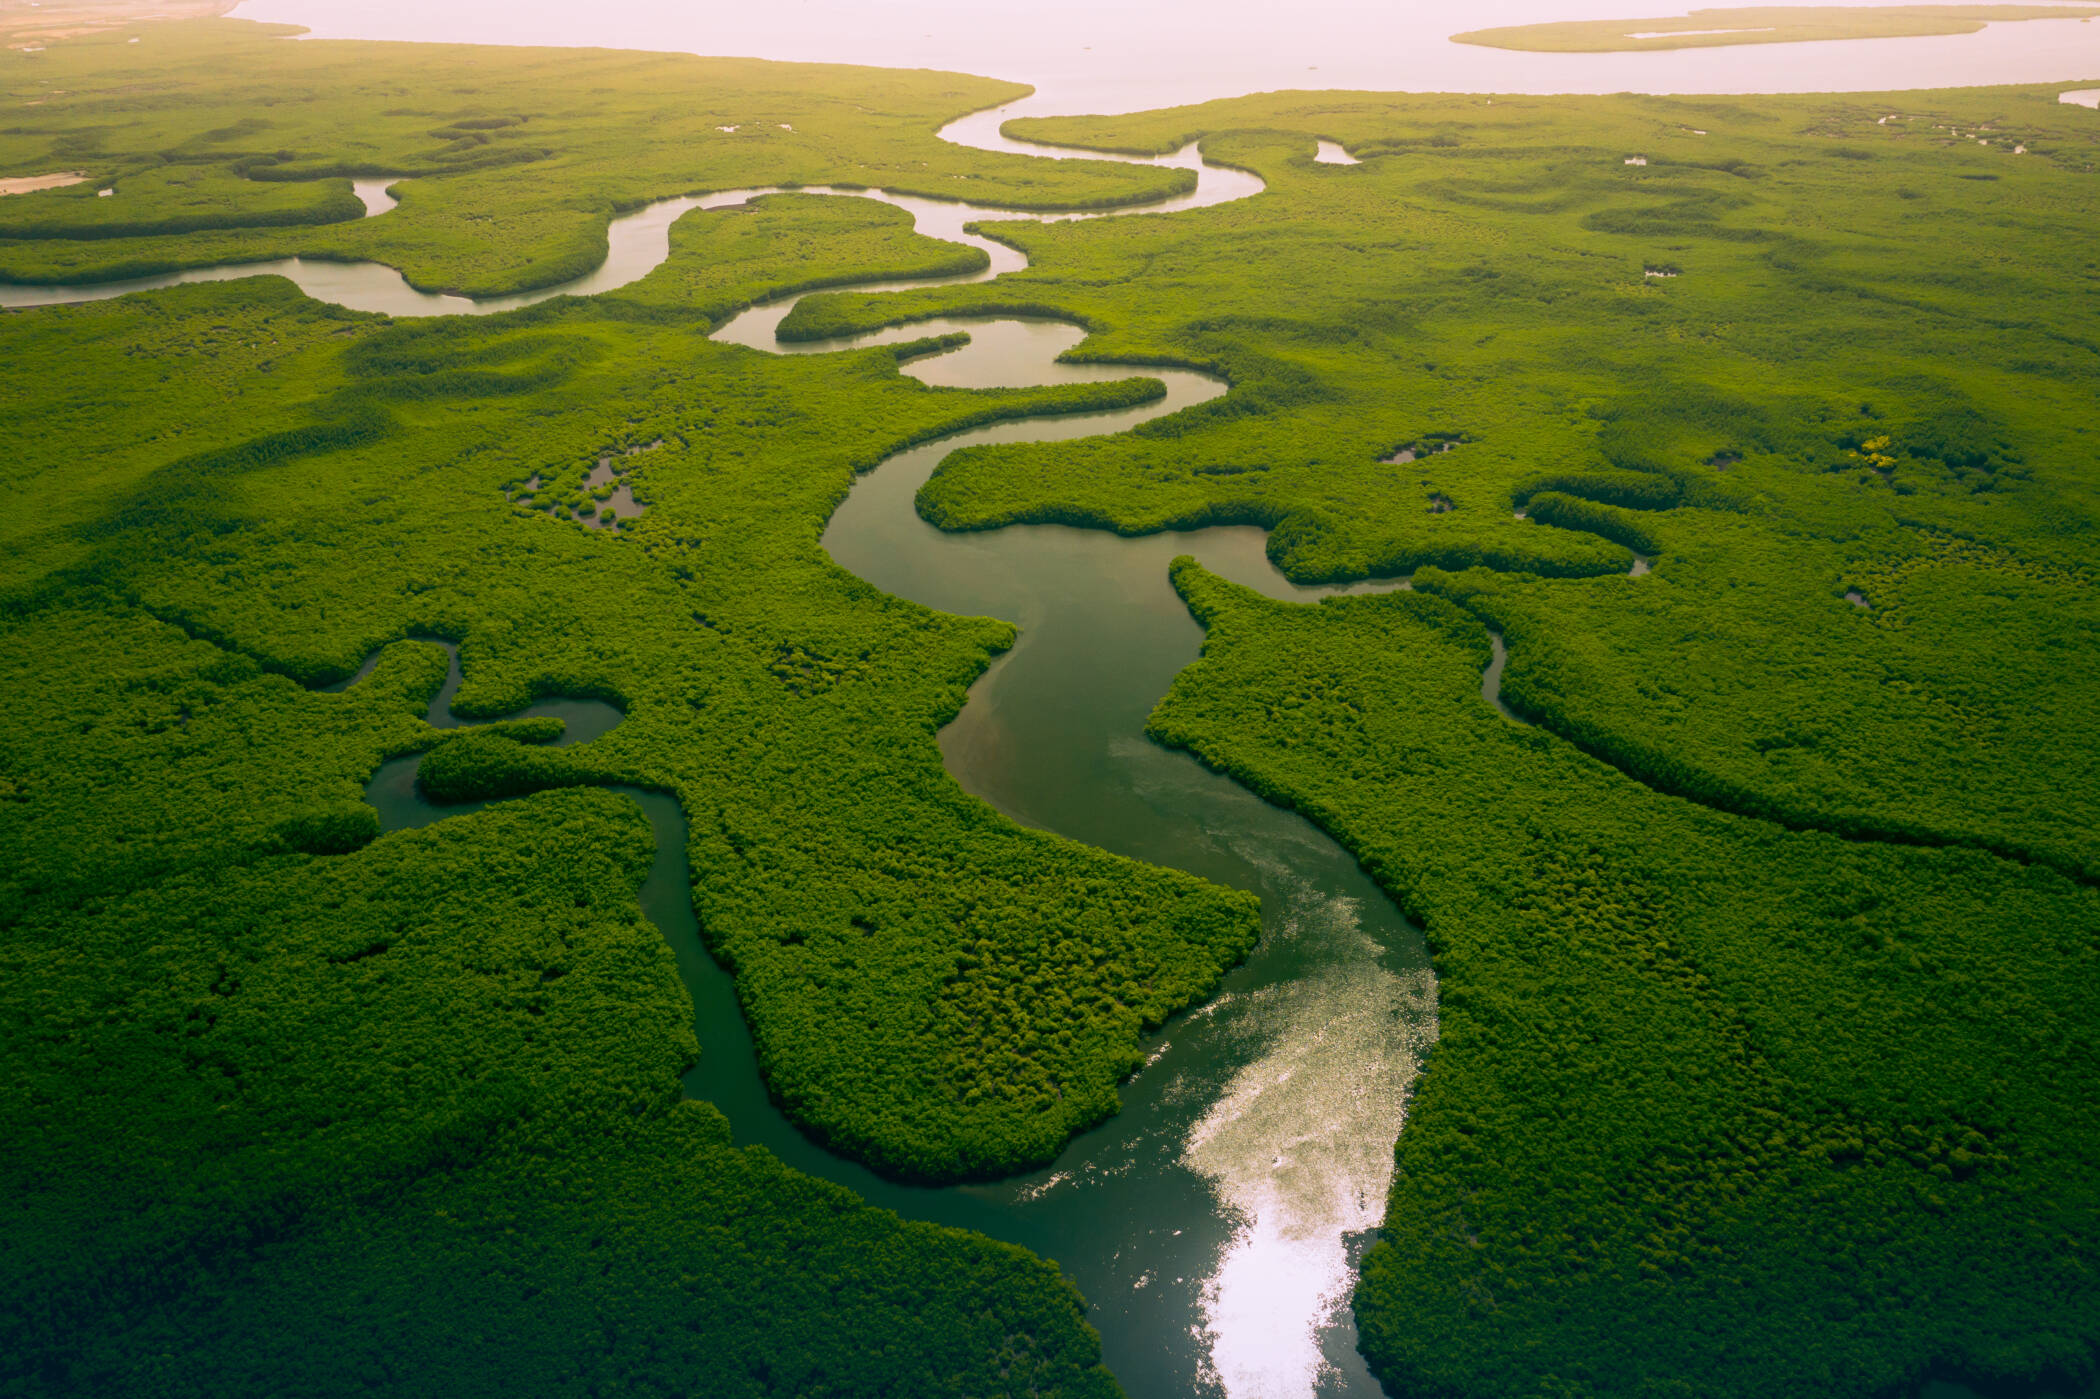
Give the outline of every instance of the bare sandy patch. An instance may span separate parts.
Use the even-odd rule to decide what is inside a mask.
[[[61,187],[85,182],[89,178],[85,172],[67,171],[33,176],[0,178],[0,196],[23,194],[45,189]]]

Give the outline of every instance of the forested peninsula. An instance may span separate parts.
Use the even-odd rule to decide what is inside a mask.
[[[1013,123],[1012,135],[1112,151],[1202,150],[1265,181],[1261,195],[1207,210],[996,229],[1031,265],[994,282],[807,299],[781,331],[804,338],[958,313],[1056,316],[1091,332],[1076,356],[1133,365],[1129,380],[1045,389],[936,389],[902,374],[896,347],[774,357],[707,338],[733,311],[792,288],[965,271],[974,260],[881,204],[790,193],[680,218],[665,263],[631,286],[486,317],[386,318],[257,277],[0,313],[0,669],[15,712],[0,736],[0,1394],[1116,1395],[1086,1303],[1053,1263],[983,1235],[911,1222],[732,1141],[720,1112],[682,1095],[693,1007],[637,897],[652,846],[626,785],[673,795],[688,822],[692,907],[749,1023],[769,1092],[813,1139],[898,1181],[981,1181],[1039,1165],[1116,1110],[1152,1030],[1211,997],[1258,931],[1252,897],[1017,825],[956,786],[934,737],[1015,631],[888,597],[831,562],[818,537],[857,475],[907,445],[997,419],[1145,401],[1145,364],[1210,370],[1230,392],[1123,434],[956,453],[917,502],[945,530],[1052,522],[1125,533],[1256,523],[1295,580],[1412,577],[1407,592],[1278,604],[1182,563],[1173,581],[1209,638],[1149,729],[1335,836],[1430,938],[1443,1028],[1399,1138],[1393,1191],[1353,1299],[1366,1357],[1393,1394],[1885,1395],[1942,1375],[2020,1386],[2089,1382],[2100,1337],[2100,781],[2099,426],[2100,116],[2036,87],[1889,94],[1667,99],[1275,94],[1145,115]],[[1185,192],[1189,171],[974,151],[933,133],[1022,89],[977,77],[622,53],[287,41],[275,27],[204,19],[58,39],[0,70],[0,175],[86,178],[0,200],[0,282],[54,286],[288,257],[385,262],[419,288],[482,295],[554,286],[603,260],[609,221],[656,198],[749,186],[869,186],[1023,209],[1108,208]],[[548,721],[436,730],[424,718],[448,666],[432,636],[457,644],[469,721],[558,695],[614,704],[617,728],[561,748]],[[422,751],[448,794],[510,799],[424,828],[382,833],[363,786],[384,760]],[[641,511],[601,526],[610,460]],[[369,218],[352,181],[381,177],[399,205]]]

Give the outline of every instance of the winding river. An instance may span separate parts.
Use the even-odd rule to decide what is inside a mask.
[[[1003,616],[1021,626],[1020,642],[981,679],[940,745],[960,783],[1018,821],[1258,892],[1264,900],[1264,941],[1215,1001],[1170,1025],[1152,1046],[1152,1063],[1124,1089],[1125,1113],[1074,1143],[1050,1169],[1009,1182],[941,1191],[902,1190],[838,1167],[734,1092],[754,1077],[742,1065],[724,1082],[725,1054],[704,1055],[690,1090],[725,1105],[740,1134],[907,1214],[983,1229],[1059,1260],[1093,1303],[1109,1365],[1133,1396],[1377,1394],[1357,1354],[1345,1306],[1355,1247],[1379,1221],[1407,1087],[1434,1028],[1433,991],[1420,939],[1345,853],[1311,826],[1141,736],[1148,711],[1200,647],[1201,633],[1166,580],[1171,557],[1192,552],[1218,572],[1282,598],[1314,598],[1273,571],[1260,529],[1219,529],[1134,539],[1052,525],[947,535],[917,517],[913,497],[946,453],[969,443],[1067,438],[1121,429],[1223,391],[1199,374],[1165,371],[1166,401],[1110,414],[998,424],[897,454],[862,479],[832,518],[823,543],[840,564],[888,591],[949,611]],[[1125,368],[1056,362],[1082,333],[1054,322],[942,322],[884,332],[899,337],[964,328],[974,336],[969,349],[912,366],[927,382],[972,387],[1121,377]],[[779,318],[774,307],[725,326],[725,339]]]
[[[917,518],[913,497],[946,452],[974,442],[1037,441],[1119,431],[1225,391],[1202,374],[1145,369],[1168,384],[1164,402],[1100,415],[1009,421],[899,453],[860,479],[823,538],[837,562],[883,589],[952,612],[998,615],[1021,626],[1019,643],[984,675],[939,743],[957,781],[1017,821],[1260,893],[1265,936],[1215,999],[1153,1037],[1148,1065],[1123,1088],[1124,1110],[1034,1175],[993,1184],[929,1190],[891,1184],[814,1146],[768,1102],[731,982],[705,951],[690,907],[684,817],[670,796],[630,788],[656,834],[656,861],[640,893],[692,993],[702,1053],[685,1086],[727,1113],[736,1136],[907,1216],[977,1229],[1057,1259],[1090,1300],[1109,1366],[1134,1399],[1378,1394],[1356,1351],[1346,1300],[1355,1253],[1378,1220],[1407,1087],[1435,1030],[1434,989],[1420,938],[1344,852],[1308,824],[1141,736],[1146,713],[1200,647],[1200,631],[1166,583],[1166,562],[1178,552],[1277,598],[1313,600],[1267,564],[1261,530],[1225,529],[1133,539],[1050,526],[947,536]],[[1517,54],[1445,44],[1446,17],[1432,9],[1322,0],[1309,8],[1227,7],[1193,23],[1169,7],[1067,6],[1017,25],[987,23],[977,0],[931,0],[901,9],[835,4],[730,9],[618,3],[592,7],[471,0],[440,7],[314,0],[249,0],[242,10],[366,37],[606,43],[1013,74],[1039,83],[1045,95],[955,122],[941,134],[964,145],[1045,157],[1088,156],[1007,140],[998,128],[1014,112],[1131,111],[1279,87],[1508,91],[1803,91],[2091,78],[2100,28],[2065,20],[1992,26],[1975,36],[1601,55]],[[287,259],[70,288],[0,286],[0,308],[80,301],[189,282],[282,274],[316,299],[395,316],[499,313],[556,295],[590,295],[631,283],[664,261],[677,217],[774,192],[748,188],[662,201],[611,221],[606,263],[565,285],[484,301],[415,290],[392,267]],[[848,342],[785,345],[773,335],[792,301],[750,308],[715,334],[763,353],[815,353],[964,329],[967,347],[905,369],[928,383],[974,387],[1122,378],[1128,370],[1057,361],[1082,334],[1048,321],[925,321]],[[865,191],[804,190],[879,199],[910,211],[920,232],[985,249],[990,279],[1025,266],[1022,255],[963,226],[1016,213]],[[390,831],[463,813],[422,799],[413,756],[383,764],[366,793]],[[1199,169],[1195,194],[1121,215],[1197,207],[1258,192],[1254,177],[1203,165],[1193,147],[1159,161]],[[588,742],[620,721],[599,701],[546,700],[523,712],[563,718],[563,742]],[[1501,0],[1469,24],[1593,17],[1589,0]],[[369,217],[394,207],[385,179],[355,184]],[[428,718],[447,727],[461,672],[454,662]],[[1482,697],[1499,708],[1505,653],[1498,636]],[[1347,151],[1322,141],[1316,159],[1350,164]],[[2087,86],[2060,99],[2093,107],[2100,92]],[[862,292],[932,284],[868,283]]]
[[[1435,1029],[1434,989],[1422,940],[1347,854],[1309,824],[1142,736],[1146,714],[1200,647],[1201,631],[1166,581],[1171,557],[1192,552],[1217,572],[1281,598],[1307,601],[1340,589],[1299,589],[1268,564],[1261,529],[1225,528],[1136,539],[1049,525],[950,536],[917,517],[914,495],[947,452],[975,443],[1041,441],[1116,432],[1226,392],[1223,381],[1189,370],[1141,368],[1167,385],[1164,400],[1113,412],[1006,421],[899,452],[862,477],[830,521],[823,543],[839,563],[884,590],[951,612],[1004,617],[1021,627],[1019,642],[985,674],[939,742],[957,781],[1017,821],[1259,893],[1265,936],[1215,999],[1155,1035],[1118,1118],[1074,1141],[1049,1169],[994,1184],[935,1189],[900,1186],[816,1148],[769,1103],[730,980],[706,953],[690,906],[684,817],[668,795],[631,789],[656,833],[658,857],[641,893],[645,909],[672,945],[693,1000],[702,1053],[685,1086],[724,1110],[738,1139],[911,1217],[981,1230],[1057,1260],[1090,1300],[1108,1364],[1135,1399],[1378,1394],[1357,1352],[1347,1301],[1356,1256],[1379,1220],[1408,1087]],[[607,262],[570,284],[481,301],[417,290],[384,264],[284,259],[79,287],[0,287],[0,305],[29,306],[98,299],[189,282],[282,274],[315,298],[394,316],[500,312],[551,297],[602,292],[636,280],[668,258],[670,225],[687,211],[733,205],[777,191],[755,187],[661,201],[612,221]],[[968,344],[905,369],[928,384],[978,388],[1128,378],[1132,367],[1061,362],[1084,332],[1057,320],[935,319],[833,342],[782,344],[775,333],[797,297],[747,308],[714,336],[764,353],[823,353],[962,330]],[[1027,265],[1019,251],[964,227],[977,220],[1164,214],[1258,194],[1256,176],[1204,163],[1194,147],[1151,161],[1198,170],[1194,193],[1142,207],[1039,216],[862,190],[800,190],[881,200],[909,211],[919,232],[984,249],[988,268],[960,277],[860,284],[863,292],[994,278]],[[414,756],[383,764],[366,791],[389,831],[474,810],[425,801]],[[619,712],[594,700],[547,700],[523,712],[563,718],[566,742],[587,742],[619,722]],[[1052,158],[1101,156],[1025,145],[1000,136],[997,109],[957,121],[942,134],[961,143]],[[461,678],[455,646],[453,666],[427,717],[443,728]],[[371,217],[392,207],[383,180],[358,188]]]
[[[917,492],[948,452],[976,443],[1056,440],[1119,431],[1225,392],[1223,382],[1191,371],[1145,369],[1167,385],[1164,401],[1110,413],[998,423],[900,452],[860,479],[822,539],[836,562],[884,590],[946,611],[1000,616],[1020,626],[1020,641],[983,676],[940,741],[948,768],[963,786],[1017,821],[1260,893],[1264,909],[1263,943],[1214,1001],[1167,1026],[1113,1121],[1075,1141],[1047,1171],[995,1184],[940,1190],[905,1189],[847,1169],[810,1145],[756,1096],[749,1048],[709,1043],[688,1089],[723,1106],[738,1134],[905,1214],[980,1229],[1058,1260],[1090,1299],[1108,1364],[1133,1396],[1378,1394],[1358,1355],[1346,1304],[1356,1252],[1380,1218],[1407,1089],[1435,1028],[1434,991],[1421,939],[1345,853],[1309,824],[1142,737],[1146,714],[1200,647],[1202,634],[1166,581],[1171,557],[1191,552],[1219,573],[1278,597],[1309,600],[1333,589],[1299,589],[1267,563],[1261,529],[1216,529],[1135,539],[1053,525],[949,535],[925,523],[913,507]],[[906,369],[929,384],[977,388],[1126,378],[1129,367],[1060,361],[1084,333],[1059,321],[936,319],[829,342],[782,344],[774,335],[796,297],[746,310],[714,336],[766,352],[821,353],[962,330],[970,344]],[[982,247],[993,261],[980,280],[1026,265],[1019,252],[960,227],[1012,214],[905,200],[922,232]],[[1151,212],[1213,204],[1259,192],[1254,176],[1204,164],[1193,147],[1158,160],[1198,169],[1198,189]],[[995,111],[950,126],[949,139],[1037,155],[1070,155],[1001,138]],[[716,1025],[743,1031],[725,987]]]
[[[1143,369],[1167,384],[1164,401],[1103,414],[1008,421],[900,452],[860,479],[823,536],[835,561],[882,589],[946,611],[999,616],[1020,625],[1019,643],[989,669],[939,743],[957,781],[1016,821],[1260,893],[1265,936],[1217,997],[1152,1038],[1147,1066],[1123,1088],[1124,1112],[1073,1142],[1049,1169],[999,1183],[938,1189],[899,1186],[816,1148],[769,1103],[730,980],[706,953],[690,905],[684,817],[670,796],[628,788],[653,827],[658,855],[640,894],[691,990],[702,1054],[685,1087],[728,1115],[736,1137],[912,1218],[977,1229],[1057,1260],[1089,1299],[1108,1365],[1134,1399],[1378,1395],[1358,1354],[1347,1302],[1355,1258],[1379,1220],[1407,1090],[1436,1029],[1434,989],[1422,940],[1347,854],[1309,824],[1142,737],[1146,714],[1200,647],[1201,632],[1166,582],[1169,558],[1192,552],[1214,571],[1279,598],[1308,601],[1334,589],[1299,589],[1267,563],[1262,530],[1228,528],[1134,539],[1047,525],[950,536],[918,519],[914,495],[948,452],[973,443],[1043,441],[1119,431],[1225,392],[1224,383],[1190,371]],[[414,289],[392,267],[286,259],[69,288],[0,286],[0,306],[23,307],[110,297],[188,282],[283,274],[316,299],[395,316],[498,313],[558,295],[587,295],[629,284],[665,261],[675,219],[778,191],[757,187],[661,201],[612,221],[606,263],[572,283],[480,301]],[[962,330],[967,346],[905,368],[928,384],[974,388],[1127,378],[1128,367],[1062,363],[1083,332],[1055,320],[927,320],[844,341],[783,345],[774,335],[793,298],[747,309],[714,335],[763,353],[823,353]],[[1030,215],[861,190],[806,189],[800,192],[880,199],[911,212],[919,232],[984,249],[991,265],[970,276],[837,288],[870,292],[997,277],[1026,265],[1018,251],[965,229],[972,221],[1173,212],[1258,193],[1254,176],[1205,164],[1194,147],[1156,160],[1199,170],[1196,192],[1165,203],[1078,215]],[[414,756],[382,765],[366,792],[389,831],[475,810],[431,805],[419,793]],[[1119,158],[1026,145],[1000,135],[1001,109],[966,116],[941,134],[961,144],[1046,157]],[[563,718],[563,742],[588,742],[620,722],[617,710],[594,700],[546,700],[522,712]],[[447,727],[461,675],[454,661],[428,719]],[[394,207],[384,179],[357,185],[370,217]],[[1504,653],[1498,636],[1482,697],[1497,706]],[[1346,151],[1323,141],[1316,159],[1351,164]]]

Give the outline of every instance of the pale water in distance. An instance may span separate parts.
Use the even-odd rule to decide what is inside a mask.
[[[305,24],[319,37],[621,47],[786,60],[947,69],[1031,83],[1038,95],[1010,114],[1134,111],[1283,88],[1536,93],[1625,91],[1675,93],[1837,91],[2100,79],[2100,21],[2052,20],[1994,24],[1973,35],[1727,47],[1616,54],[1519,53],[1450,43],[1452,32],[1549,21],[1675,16],[1728,0],[1475,0],[1462,5],[1402,0],[1073,0],[1025,7],[1010,0],[778,0],[765,4],[718,0],[447,0],[246,0],[237,17]]]

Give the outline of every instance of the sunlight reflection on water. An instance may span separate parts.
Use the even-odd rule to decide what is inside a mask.
[[[1186,1130],[1145,1126],[1139,1111],[1076,1146],[1068,1166],[1014,1191],[1015,1210],[952,1218],[1020,1238],[1079,1273],[1124,1376],[1144,1375],[1145,1393],[1185,1393],[1184,1356],[1160,1363],[1170,1336],[1191,1335],[1204,1354],[1203,1385],[1235,1399],[1305,1399],[1349,1384],[1322,1343],[1343,1328],[1357,1247],[1380,1220],[1408,1092],[1437,1027],[1430,973],[1393,967],[1388,947],[1366,932],[1361,903],[1299,882],[1274,858],[1264,861],[1288,909],[1266,938],[1320,945],[1317,957],[1257,950],[1265,982],[1222,996],[1175,1023],[1183,1062],[1168,1082],[1126,1086],[1127,1095],[1153,1090],[1153,1119],[1195,1120]],[[1285,8],[1247,0],[1202,7],[1093,0],[986,24],[981,0],[910,0],[899,6],[844,5],[837,0],[774,7],[617,0],[584,8],[556,0],[249,0],[241,15],[309,22],[325,35],[614,44],[907,66],[931,65],[1034,81],[1043,91],[1028,103],[955,124],[977,143],[1016,149],[997,135],[1001,120],[1025,111],[1125,111],[1265,89],[1348,87],[1458,91],[1804,91],[2089,78],[2100,69],[2100,26],[2060,20],[1991,26],[1979,35],[1597,55],[1527,54],[1450,45],[1449,29],[1605,14],[1593,0],[1486,0],[1466,11],[1342,0]],[[1182,1236],[1171,1174],[1157,1164],[1173,1157],[1207,1183],[1229,1232],[1180,1256],[1157,1235]],[[858,487],[831,527],[895,486],[898,521],[920,528],[896,459]],[[807,1170],[844,1175],[782,1125],[772,1143]],[[1065,330],[974,326],[981,359],[1001,336],[1032,343]],[[1132,1310],[1202,1276],[1194,1312]],[[927,204],[919,228],[955,238],[969,210]],[[1178,626],[1188,625],[1156,558],[1146,578]],[[1186,779],[1194,765],[1131,738],[1132,749]],[[1039,651],[1055,619],[1029,614],[1023,646]],[[972,691],[970,714],[982,721],[997,691],[996,679]],[[960,611],[993,611],[973,572]],[[746,342],[771,349],[783,302]],[[1100,609],[1080,608],[1087,647],[1099,649]],[[988,276],[1019,266],[1019,254],[995,244]],[[992,545],[975,539],[938,541],[943,559]],[[1240,1068],[1216,1079],[1203,1072],[1229,1045]],[[938,1203],[976,1205],[990,1193],[958,1191]],[[919,373],[954,372],[965,360],[950,356]],[[1112,540],[1125,564],[1147,545]],[[1021,533],[1000,535],[1009,571]],[[1116,833],[1106,820],[1076,833],[1085,839]],[[1102,1311],[1113,1274],[1119,1316]],[[1011,815],[1038,794],[1017,788]],[[1150,832],[1157,811],[1130,818]],[[884,1183],[854,1178],[873,1198]],[[1366,1371],[1353,1392],[1376,1392]],[[1326,162],[1347,153],[1323,141]],[[2063,100],[2095,104],[2090,89]],[[1169,1056],[1162,1040],[1147,1069]]]
[[[1232,1080],[1190,1132],[1182,1149],[1185,1163],[1208,1179],[1236,1228],[1201,1298],[1212,1380],[1232,1399],[1311,1399],[1327,1367],[1320,1336],[1347,1300],[1353,1274],[1349,1237],[1377,1227],[1393,1170],[1392,1148],[1422,1053],[1435,1034],[1434,984],[1428,971],[1398,973],[1387,966],[1383,948],[1361,929],[1357,901],[1305,891],[1294,902],[1283,936],[1317,936],[1335,950],[1309,978],[1261,987],[1241,1014],[1270,1041]]]

